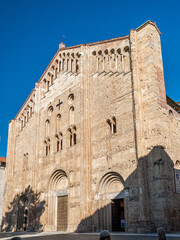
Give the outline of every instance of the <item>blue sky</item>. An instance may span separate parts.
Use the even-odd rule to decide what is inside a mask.
[[[0,134],[1,138],[0,147],[0,156],[6,157],[8,129],[8,122],[13,119],[33,88],[54,55],[58,49],[58,45],[61,41],[63,35],[65,35],[64,43],[68,46],[108,39],[129,34],[129,30],[136,28],[148,20],[156,22],[158,27],[162,33],[161,37],[164,69],[166,88],[167,94],[176,101],[180,101],[180,95],[179,91],[180,87],[180,43],[180,1],[176,0],[147,1],[143,0],[85,0],[4,0],[0,0],[0,84],[0,107],[1,111],[0,118]]]

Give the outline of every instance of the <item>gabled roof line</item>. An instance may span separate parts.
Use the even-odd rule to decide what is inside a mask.
[[[81,44],[73,46],[71,46],[59,49],[58,50],[49,64],[43,73],[38,82],[39,83],[42,79],[50,66],[56,57],[59,52],[71,49],[78,48],[82,46],[90,46],[99,44],[104,43],[115,41],[124,39],[129,37],[129,35],[126,35],[126,36],[115,38],[107,40],[104,40],[96,42],[85,44]]]
[[[147,25],[150,24],[154,26],[160,35],[161,35],[161,33],[155,22],[153,22],[149,20],[147,21],[143,24],[137,28],[136,27],[136,31],[139,31],[140,30]]]
[[[129,35],[125,35],[125,36],[114,38],[108,40],[104,40],[90,43],[86,44],[87,46],[91,46],[105,43],[112,42],[125,39],[129,38]]]
[[[129,37],[129,35],[126,35],[126,36],[114,38],[108,40],[104,40],[91,43],[85,44],[81,44],[73,46],[62,48],[58,49],[56,53],[50,62],[41,76],[37,83],[40,83],[44,76],[47,72],[49,68],[57,56],[59,52],[71,49],[78,48],[82,46],[91,46],[105,43],[109,42],[118,41],[116,40],[121,40],[125,39]],[[21,111],[27,102],[28,101],[35,90],[36,86],[35,86],[29,95],[20,109],[16,115],[14,119],[14,120],[17,119],[18,116]]]
[[[16,120],[19,114],[27,102],[31,97],[31,96],[35,91],[35,86],[27,98],[18,112],[15,117],[14,120]]]

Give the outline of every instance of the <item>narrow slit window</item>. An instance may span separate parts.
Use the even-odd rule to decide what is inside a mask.
[[[73,134],[73,140],[75,146],[76,143],[76,133]]]
[[[48,154],[48,145],[46,145],[46,157]]]
[[[116,129],[117,131],[116,126],[116,118],[114,116],[112,119],[112,134],[116,133]]]
[[[72,146],[72,133],[70,133],[70,146]]]
[[[63,140],[61,138],[61,142],[60,147],[62,148],[60,148],[62,151],[63,147]]]
[[[113,123],[113,133],[116,133],[116,124]]]
[[[59,140],[57,140],[57,153],[59,150]]]

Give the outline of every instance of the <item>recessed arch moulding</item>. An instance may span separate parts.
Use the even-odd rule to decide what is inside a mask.
[[[96,192],[95,199],[98,200],[109,200],[117,198],[124,198],[124,181],[122,177],[119,173],[115,172],[107,172],[100,180],[99,184],[98,185],[98,191]]]
[[[49,231],[57,231],[57,221],[58,215],[57,217],[58,211],[58,207],[57,200],[58,202],[58,197],[64,196],[68,196],[69,191],[68,188],[68,179],[67,175],[65,171],[61,169],[56,169],[58,170],[54,170],[48,182],[48,191],[46,195],[48,204],[47,213],[47,221],[46,230]]]

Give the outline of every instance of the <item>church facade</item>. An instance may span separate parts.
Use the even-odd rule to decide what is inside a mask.
[[[180,157],[180,105],[166,95],[164,81],[160,37],[160,32],[155,23],[148,21],[135,30],[130,30],[129,35],[113,39],[70,47],[66,47],[63,43],[59,44],[59,49],[33,90],[14,119],[10,122],[9,127],[6,175],[6,189],[4,198],[3,221],[2,230],[7,231],[98,231],[105,229],[112,231],[143,232],[154,232],[158,226],[163,226],[169,231],[175,231],[180,230],[180,185],[179,181]]]

